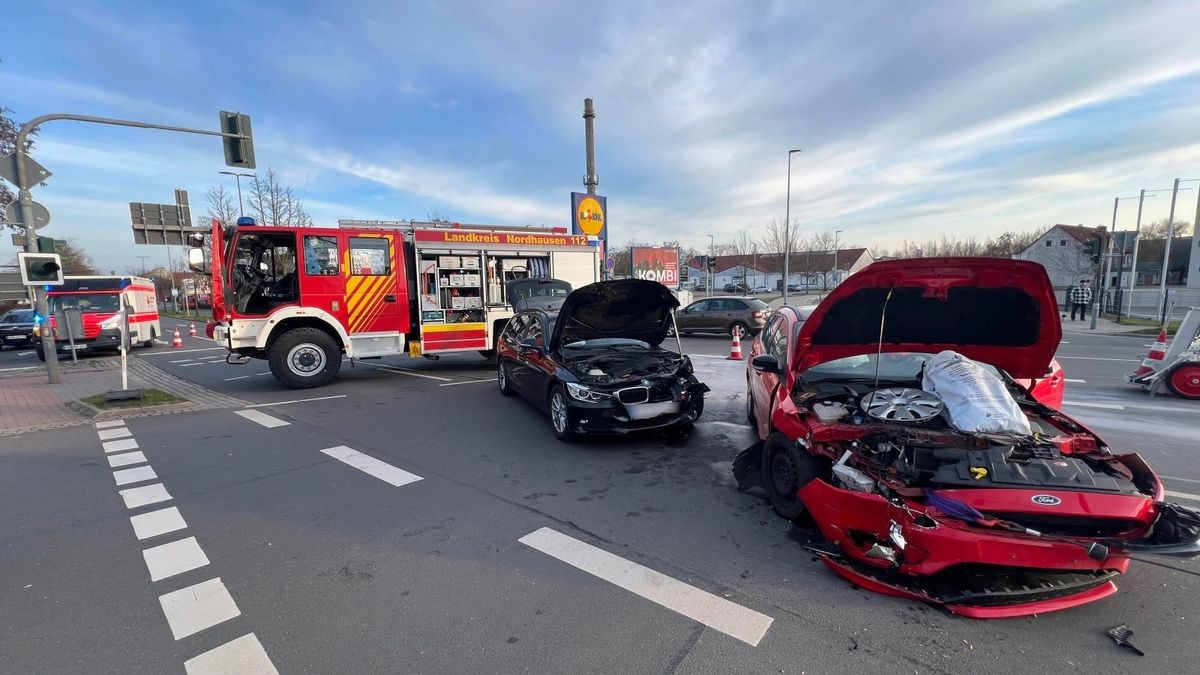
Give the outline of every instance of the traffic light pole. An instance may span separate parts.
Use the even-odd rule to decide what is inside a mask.
[[[35,118],[24,124],[18,132],[14,145],[15,154],[24,156],[28,137],[33,132],[43,123],[56,120],[67,120],[206,135],[237,139],[241,141],[252,141],[251,136],[247,134],[205,130],[154,124],[136,121],[71,114],[50,114]],[[37,315],[42,318],[43,324],[40,337],[50,385],[61,383],[61,370],[52,333],[48,328],[49,311],[45,288],[35,286],[33,290]],[[15,164],[18,187],[18,202],[25,234],[26,252],[38,253],[32,194],[28,187],[28,178],[25,174],[25,164],[18,158]],[[253,157],[251,152],[249,165],[253,168]]]

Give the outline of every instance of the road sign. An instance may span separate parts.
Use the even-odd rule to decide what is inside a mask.
[[[616,264],[616,259],[612,256],[608,256],[606,260],[606,267],[610,272],[615,270]]]
[[[40,229],[49,223],[50,219],[50,215],[48,209],[40,203],[32,202],[33,214],[34,220],[33,229]],[[24,227],[25,225],[21,217],[21,209],[18,201],[14,201],[7,205],[5,212],[5,219],[7,223],[18,226]]]
[[[29,288],[23,284],[20,272],[0,272],[0,301],[19,301],[23,300],[28,301],[29,297]]]
[[[21,189],[30,189],[44,181],[53,174],[24,153],[13,152],[0,159],[0,176]],[[17,182],[17,170],[18,164],[22,164],[26,184],[22,185]]]
[[[131,220],[135,243],[154,245],[173,244],[184,245],[188,235],[207,232],[207,228],[199,228],[192,225],[190,207],[185,204],[181,206],[130,202]]]

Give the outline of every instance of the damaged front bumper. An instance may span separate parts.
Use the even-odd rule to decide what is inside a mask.
[[[625,404],[612,398],[597,402],[570,400],[574,432],[588,434],[626,434],[635,432],[686,426],[698,420],[703,413],[704,403],[704,394],[711,390],[708,386],[698,381],[682,389],[668,401],[648,401],[637,404]]]

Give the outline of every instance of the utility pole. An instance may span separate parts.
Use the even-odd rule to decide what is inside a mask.
[[[589,195],[596,195],[598,184],[598,178],[595,169],[594,124],[595,114],[592,98],[585,98],[583,116],[585,123],[585,150],[586,172],[584,179],[585,192]],[[611,254],[609,250],[609,243],[611,239],[611,227],[606,218],[604,224],[604,238],[602,242],[603,249],[606,257]],[[602,261],[603,279],[611,279],[611,274],[607,266],[607,261]]]
[[[16,172],[18,187],[18,200],[22,223],[24,227],[25,248],[28,253],[38,253],[38,247],[32,196],[30,191],[26,186],[29,179],[26,175],[23,150],[26,146],[28,134],[32,131],[35,121],[24,125],[18,133],[14,146],[17,153]],[[57,356],[57,351],[54,338],[50,329],[47,297],[44,287],[34,285],[32,289],[37,317],[41,317],[40,338],[50,384],[61,384],[61,369]]]
[[[244,217],[244,204],[242,194],[242,190],[240,186],[240,177],[257,178],[255,174],[224,171],[218,171],[219,174],[234,176],[236,181],[239,205],[239,217]]]
[[[1140,238],[1140,227],[1146,190],[1141,188],[1139,196],[1138,209],[1136,220],[1135,232],[1130,269],[1130,275],[1128,284],[1129,292],[1128,311],[1126,316],[1131,316],[1132,312],[1137,272],[1136,268]],[[1118,316],[1120,316],[1120,308],[1118,308]]]
[[[788,300],[789,271],[790,253],[790,193],[791,159],[793,154],[803,151],[799,149],[793,149],[788,151],[786,200],[785,209],[785,215],[783,263],[783,285],[782,304],[786,305]]]

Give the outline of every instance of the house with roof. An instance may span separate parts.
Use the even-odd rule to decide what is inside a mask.
[[[1076,284],[1083,278],[1091,279],[1094,274],[1094,265],[1091,252],[1094,241],[1102,237],[1105,231],[1105,227],[1088,227],[1081,225],[1056,224],[1024,250],[1016,254],[1014,258],[1038,262],[1046,269],[1054,288],[1067,288]]]
[[[817,290],[827,290],[873,261],[870,252],[863,248],[850,248],[834,251],[804,251],[792,253],[789,259],[789,284]],[[757,253],[759,254],[715,256],[714,261],[714,288],[719,291],[728,285],[744,283],[751,288],[765,286],[773,290],[782,288],[783,270],[783,255],[779,253]],[[689,273],[689,278],[705,279],[702,273],[694,277]],[[704,262],[696,261],[699,266]]]
[[[1037,240],[1013,257],[1038,262],[1045,267],[1056,289],[1070,288],[1084,278],[1092,279],[1096,272],[1092,254],[1094,242],[1101,240],[1106,256],[1109,251],[1105,226],[1092,227],[1059,224],[1052,227]],[[1163,239],[1142,239],[1136,243],[1137,253],[1137,266],[1132,265],[1136,234],[1127,230],[1113,234],[1111,265],[1106,261],[1101,271],[1110,273],[1106,286],[1127,288],[1131,271],[1135,276],[1135,286],[1158,286],[1162,281]],[[1176,237],[1171,240],[1167,282],[1168,287],[1187,284],[1194,237]]]

